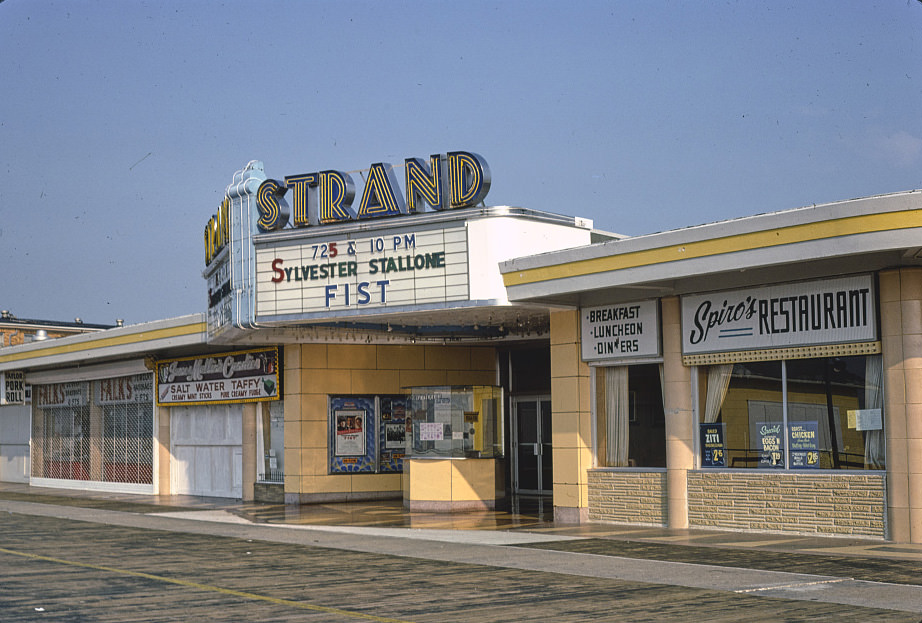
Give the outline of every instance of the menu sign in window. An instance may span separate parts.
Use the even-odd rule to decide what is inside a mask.
[[[784,468],[784,437],[782,433],[782,424],[777,422],[761,423],[757,424],[758,434],[757,441],[759,445],[759,468]]]
[[[789,423],[789,446],[790,468],[795,469],[812,469],[819,468],[818,425],[816,421]]]
[[[659,323],[657,302],[654,300],[630,303],[605,305],[580,309],[581,333],[581,354],[584,361],[638,357],[654,357],[660,355],[659,342]]]
[[[700,424],[699,432],[701,452],[701,466],[708,468],[718,468],[727,466],[725,424],[721,423],[713,423],[709,424]]]

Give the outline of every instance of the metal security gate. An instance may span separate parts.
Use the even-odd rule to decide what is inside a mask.
[[[150,405],[123,404],[103,406],[103,480],[107,482],[140,483],[152,483],[153,421]]]
[[[242,405],[238,404],[176,407],[171,409],[170,419],[171,437],[171,492],[175,494],[235,498],[242,498]]]
[[[153,482],[153,430],[152,377],[149,373],[94,380],[34,385],[33,392],[31,477],[33,482],[45,480],[62,481],[87,481],[104,484],[106,490],[138,490],[135,485],[150,486]],[[82,487],[99,488],[99,484]],[[53,483],[64,487],[68,483]]]

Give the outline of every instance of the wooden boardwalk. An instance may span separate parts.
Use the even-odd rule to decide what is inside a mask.
[[[50,516],[3,511],[0,520],[0,621],[138,622],[209,621],[388,621],[392,622],[569,621],[773,621],[858,620],[919,622],[922,616],[906,612],[804,600],[772,599],[727,591],[583,576],[578,571],[550,572],[511,568],[519,552],[534,555],[536,548],[576,549],[602,556],[682,558],[711,564],[717,558],[733,563],[736,551],[647,544],[626,544],[603,538],[501,548],[497,564],[469,564],[407,555],[374,553],[311,545],[332,542],[304,530],[297,535],[297,543],[186,532],[178,528],[157,529],[158,518],[146,516],[151,506],[113,503],[100,512],[98,522],[109,521],[103,513],[117,511],[123,517],[143,519],[150,527],[135,527],[70,519],[66,506],[56,507]],[[813,572],[836,572],[836,558],[779,553],[774,565],[810,565]],[[901,572],[908,583],[917,583],[917,563],[906,562]],[[748,550],[740,564],[755,564],[754,552]]]

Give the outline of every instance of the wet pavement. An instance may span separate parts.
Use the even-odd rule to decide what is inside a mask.
[[[161,513],[220,510],[253,523],[300,526],[348,526],[370,528],[408,528],[424,530],[455,530],[524,531],[536,534],[575,537],[620,543],[643,543],[662,546],[659,550],[649,547],[651,557],[657,551],[692,551],[685,556],[715,558],[720,556],[703,550],[719,549],[743,552],[768,552],[865,558],[922,564],[922,544],[910,544],[860,538],[801,536],[788,534],[748,533],[712,530],[673,530],[668,528],[594,523],[575,525],[553,523],[553,505],[546,499],[520,498],[509,508],[493,511],[456,513],[409,512],[399,500],[301,505],[268,504],[208,497],[143,495],[56,489],[11,483],[0,483],[0,500],[13,500],[137,513]]]
[[[394,620],[679,620],[707,613],[709,620],[734,620],[744,611],[751,620],[798,620],[830,618],[846,619],[922,621],[922,546],[873,540],[807,537],[596,524],[554,525],[551,506],[542,500],[520,500],[516,508],[494,512],[444,514],[407,512],[399,501],[289,506],[178,496],[166,497],[58,490],[0,483],[0,529],[5,534],[0,549],[0,587],[17,585],[4,556],[44,556],[58,560],[57,566],[81,564],[111,569],[105,573],[148,574],[160,583],[172,581],[138,562],[124,569],[108,559],[108,564],[82,562],[87,547],[124,552],[125,547],[102,535],[121,534],[128,542],[149,543],[160,530],[173,533],[169,543],[190,543],[184,564],[194,567],[202,554],[259,542],[283,558],[302,557],[302,564],[323,566],[316,559],[334,558],[353,570],[323,571],[351,586],[359,575],[376,588],[409,597],[399,583],[423,584],[445,573],[458,585],[444,591],[472,591],[478,615],[468,619],[459,605],[428,601],[431,611],[389,601]],[[27,533],[33,526],[50,534],[70,534],[67,544],[41,543]],[[614,595],[630,617],[616,616],[602,605]],[[346,620],[363,607],[351,600],[343,604]],[[266,586],[243,600],[255,603],[273,591]],[[544,615],[517,611],[529,603],[545,609]],[[388,570],[371,578],[361,570],[369,565]],[[135,620],[175,620],[168,607],[159,618],[139,618]],[[548,589],[568,598],[545,599]],[[262,573],[254,558],[248,573]],[[217,579],[204,590],[227,586]],[[92,617],[72,620],[129,620]],[[4,587],[0,589],[0,611],[4,606]],[[463,582],[465,569],[476,572]],[[401,560],[413,559],[409,570]],[[291,580],[275,578],[287,587]],[[660,601],[668,595],[669,607]]]

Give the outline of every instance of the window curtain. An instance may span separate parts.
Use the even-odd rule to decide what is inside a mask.
[[[710,424],[716,422],[720,412],[722,405],[727,393],[733,369],[733,364],[721,364],[719,365],[713,365],[708,368],[707,379],[707,389],[706,402],[704,416],[704,423]]]
[[[865,409],[882,409],[882,368],[880,356],[866,356],[865,383]],[[865,469],[885,469],[885,455],[883,429],[865,431]]]
[[[661,395],[664,412],[666,407],[665,394],[664,364],[661,363],[658,365],[660,382]]]
[[[628,367],[624,366],[610,367],[605,369],[605,406],[608,419],[606,429],[606,465],[613,467],[623,467],[628,465],[629,417]]]

